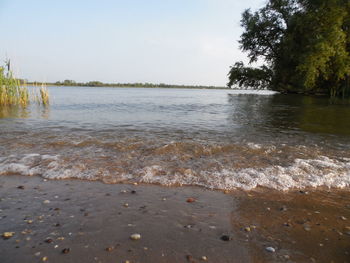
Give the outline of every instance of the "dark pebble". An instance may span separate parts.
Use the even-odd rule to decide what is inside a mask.
[[[53,241],[53,240],[49,238],[50,239],[46,239],[45,242],[48,243],[52,243]]]
[[[24,186],[21,185],[16,188],[21,189],[23,190],[24,188]]]
[[[136,191],[134,190],[131,191],[132,194],[136,194]]]
[[[226,235],[222,235],[220,239],[224,241],[230,241],[230,236]]]
[[[113,247],[108,247],[105,249],[107,252],[111,252],[113,249]]]
[[[68,254],[70,252],[70,248],[64,248],[62,251],[63,254]]]

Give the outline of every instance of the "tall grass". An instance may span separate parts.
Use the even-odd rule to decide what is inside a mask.
[[[25,107],[29,105],[31,101],[35,101],[42,105],[47,106],[49,105],[49,93],[47,88],[43,85],[39,88],[30,96],[29,91],[25,83],[21,85],[19,80],[15,78],[10,70],[6,70],[5,67],[0,67],[0,106],[20,106]]]
[[[5,72],[5,68],[4,67],[0,67],[0,105],[9,106],[16,105],[27,106],[29,103],[29,93],[27,88],[25,87],[21,87],[20,82],[20,81],[16,79],[13,75],[11,71]]]

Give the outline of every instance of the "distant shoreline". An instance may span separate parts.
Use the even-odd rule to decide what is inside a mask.
[[[56,86],[79,87],[103,87],[126,88],[158,88],[179,89],[219,89],[232,90],[232,88],[226,87],[215,86],[187,85],[177,85],[163,84],[141,83],[111,83],[93,82],[81,83],[70,81],[66,81],[64,82],[47,83],[39,82],[22,82],[22,84],[37,86],[45,85],[46,86]]]

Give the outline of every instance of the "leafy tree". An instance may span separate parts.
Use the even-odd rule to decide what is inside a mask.
[[[269,0],[266,6],[253,13],[248,9],[242,15],[241,25],[244,29],[240,42],[242,51],[247,52],[250,64],[260,61],[264,61],[264,66],[259,68],[247,67],[241,62],[234,64],[229,73],[229,87],[235,84],[246,87],[263,88],[269,87],[274,90],[288,92],[308,93],[312,94],[321,93],[327,93],[332,97],[349,95],[350,55],[350,0]]]

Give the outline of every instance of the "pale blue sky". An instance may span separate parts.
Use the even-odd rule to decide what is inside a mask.
[[[1,28],[0,59],[11,58],[16,76],[30,80],[49,81],[68,79],[79,81],[99,80],[105,82],[144,82],[178,84],[213,85],[226,85],[228,68],[237,60],[245,60],[245,55],[239,50],[237,41],[242,33],[239,23],[243,10],[247,8],[255,9],[265,4],[264,0],[113,0],[0,0],[0,24]]]

